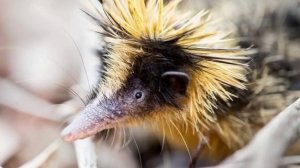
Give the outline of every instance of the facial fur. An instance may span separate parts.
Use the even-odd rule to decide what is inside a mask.
[[[102,69],[103,78],[100,82],[97,96],[89,105],[92,109],[85,109],[63,133],[67,140],[73,140],[89,136],[108,127],[112,127],[119,123],[125,125],[133,121],[141,122],[143,118],[159,113],[163,116],[167,113],[169,120],[176,119],[181,119],[188,123],[193,123],[195,130],[213,127],[218,119],[217,106],[218,99],[229,105],[235,93],[230,92],[235,89],[245,89],[244,82],[246,82],[246,64],[248,51],[239,49],[234,41],[230,41],[229,35],[221,29],[214,27],[208,16],[208,12],[203,11],[193,16],[181,13],[176,7],[179,1],[173,1],[165,5],[162,0],[149,0],[147,4],[142,0],[138,0],[133,3],[129,0],[121,1],[114,0],[103,3],[104,18],[93,17],[102,29],[101,33],[104,37],[106,44],[102,57],[105,65]],[[86,118],[90,119],[88,124]]]

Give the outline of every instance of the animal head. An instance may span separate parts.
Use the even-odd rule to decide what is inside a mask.
[[[179,120],[193,124],[195,130],[208,128],[218,120],[218,101],[229,103],[236,94],[231,92],[232,88],[245,89],[244,83],[246,79],[246,67],[245,62],[248,58],[243,56],[247,52],[239,48],[234,40],[230,38],[230,34],[225,31],[215,21],[206,10],[195,14],[181,12],[177,7],[180,1],[176,0],[166,4],[161,0],[139,0],[133,1],[127,0],[102,1],[102,9],[99,9],[102,18],[93,17],[101,29],[100,33],[106,43],[102,57],[103,62],[102,73],[102,78],[97,89],[97,94],[86,107],[62,133],[64,139],[69,141],[86,137],[108,128],[149,121],[154,125],[158,122],[175,122]]]

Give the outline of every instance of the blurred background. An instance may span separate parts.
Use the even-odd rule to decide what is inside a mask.
[[[84,102],[90,91],[97,84],[98,78],[97,69],[100,63],[95,51],[101,48],[101,39],[90,30],[93,25],[80,9],[83,2],[71,0],[0,0],[0,166],[10,168],[22,166],[27,167],[78,167],[74,144],[61,142],[59,133],[66,123],[84,106]],[[160,152],[161,146],[156,144],[157,139],[149,139],[149,135],[137,131],[137,140],[141,151],[130,150],[130,145],[121,149],[112,150],[111,146],[100,142],[96,144],[99,150],[97,150],[100,167],[140,167],[141,163],[144,167],[174,167],[161,160],[168,160],[172,154],[175,163],[182,165],[186,164],[188,157],[186,153],[174,152],[170,154]],[[197,10],[211,8],[223,13],[226,18],[234,23],[240,17],[238,9],[246,13],[245,17],[252,21],[245,29],[262,23],[263,13],[254,13],[252,9],[262,8],[258,11],[281,9],[279,1],[274,3],[268,0],[244,4],[236,0],[231,1],[225,5],[217,4],[222,0],[216,1],[185,0],[181,7],[190,10]],[[299,55],[300,51],[297,41],[296,46],[287,49],[293,55]],[[138,141],[146,139],[156,145],[148,146]],[[298,6],[295,6],[296,16],[300,13],[299,8],[299,1],[293,0]],[[266,43],[277,40],[276,36],[271,36]],[[152,158],[150,162],[144,163],[145,158]],[[139,157],[143,157],[142,163]],[[96,0],[92,2],[97,4]],[[151,150],[146,149],[151,147]]]
[[[90,23],[85,17],[79,6],[79,2],[71,0],[43,0],[39,1],[29,0],[20,1],[16,0],[0,0],[0,134],[0,165],[7,167],[17,167],[25,164],[41,154],[54,157],[48,162],[46,167],[76,167],[75,153],[72,144],[61,143],[59,134],[66,120],[73,114],[79,111],[84,105],[81,99],[85,99],[93,83],[97,80],[96,69],[99,63],[98,59],[91,48],[96,49],[99,42],[94,34],[90,33],[88,26]],[[41,167],[36,165],[31,165],[31,167]],[[50,151],[47,150],[49,146]]]

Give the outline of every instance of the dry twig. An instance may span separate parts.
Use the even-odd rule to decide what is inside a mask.
[[[251,142],[247,146],[240,150],[235,153],[215,168],[271,168],[279,167],[283,163],[281,162],[283,154],[286,150],[300,135],[300,99],[299,99],[288,107],[277,116],[267,125],[260,131],[257,134]]]
[[[0,165],[4,164],[6,161],[16,153],[17,153],[20,148],[21,140],[19,136],[4,120],[0,118],[0,130],[1,134],[0,141]],[[1,168],[1,165],[0,167]]]
[[[31,115],[53,121],[60,122],[68,116],[75,113],[79,109],[79,105],[73,100],[70,100],[60,105],[55,105],[48,102],[36,96],[8,80],[0,77],[0,105],[2,105]],[[7,96],[11,94],[13,96]]]
[[[95,149],[96,149],[95,145],[91,138],[87,138],[83,140],[78,140],[74,142],[76,153],[78,165],[79,168],[97,168],[97,157]]]
[[[60,145],[60,141],[56,141],[51,144],[42,152],[40,154],[30,161],[21,166],[20,168],[29,168],[40,167],[44,165],[52,155],[56,152]]]

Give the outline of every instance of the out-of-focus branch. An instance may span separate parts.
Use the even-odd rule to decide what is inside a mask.
[[[300,156],[298,155],[294,156],[287,156],[281,159],[281,165],[284,165],[282,166],[287,165],[294,165],[298,164],[299,166],[300,162]]]
[[[0,165],[4,164],[7,160],[15,154],[20,149],[21,145],[21,140],[19,135],[8,125],[4,119],[0,118],[0,131],[2,136],[0,136]],[[1,168],[1,165],[0,167]]]
[[[284,153],[287,149],[300,135],[300,98],[296,101],[279,114],[268,124],[261,130],[257,134],[251,142],[247,146],[240,150],[235,153],[215,168],[265,168],[267,167],[272,168],[279,167],[281,164],[282,157]]]
[[[75,102],[71,100],[61,105],[55,105],[48,102],[34,95],[22,88],[10,81],[6,79],[0,77],[0,105],[2,105],[31,115],[49,120],[60,122],[68,116],[75,113],[78,110],[79,106],[78,104],[75,104]]]
[[[54,142],[47,147],[46,149],[33,159],[20,167],[21,168],[26,168],[41,167],[45,164],[52,155],[56,152],[59,147],[61,143],[60,141],[56,141]]]
[[[97,168],[97,157],[95,149],[95,144],[92,140],[91,138],[87,138],[83,140],[78,140],[74,142],[76,153],[78,165],[79,168]]]

